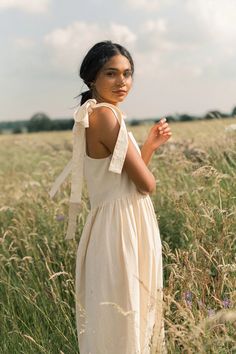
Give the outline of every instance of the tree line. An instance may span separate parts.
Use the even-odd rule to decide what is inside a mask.
[[[59,119],[52,119],[46,114],[42,112],[38,112],[32,116],[29,120],[16,121],[12,122],[0,122],[0,133],[4,132],[19,133],[26,132],[33,133],[31,132],[50,131],[58,131],[71,130],[75,121],[71,118]],[[235,106],[231,113],[228,114],[215,110],[207,112],[203,117],[186,114],[178,114],[165,116],[168,122],[175,122],[192,121],[206,119],[219,119],[232,117],[236,117],[236,108]],[[126,121],[127,125],[131,125],[132,126],[145,124],[158,122],[161,118],[155,118],[147,119],[130,119]]]
[[[33,133],[31,132],[50,131],[58,131],[71,130],[75,121],[72,118],[58,119],[51,120],[45,113],[40,112],[35,114],[28,120],[17,121],[9,122],[0,122],[0,133],[4,131],[9,132],[16,133],[14,134],[25,132]]]
[[[198,116],[186,114],[181,114],[169,115],[165,116],[168,122],[184,122],[189,121],[204,120],[228,118],[236,118],[236,107],[234,107],[231,113],[223,113],[217,110],[213,110],[208,112],[203,116]],[[155,118],[151,119],[134,119],[130,121],[130,125],[134,126],[136,125],[140,125],[148,123],[158,122],[161,118]]]

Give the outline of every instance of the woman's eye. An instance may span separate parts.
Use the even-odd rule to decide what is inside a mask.
[[[132,75],[131,71],[126,71],[128,72],[124,72],[123,77],[126,78],[130,77]],[[107,72],[106,75],[110,77],[115,77],[116,73],[114,72]]]
[[[131,73],[132,72],[128,71],[124,73],[124,77],[126,77],[126,78],[131,76]]]
[[[112,77],[115,75],[113,72],[107,72],[107,76]]]

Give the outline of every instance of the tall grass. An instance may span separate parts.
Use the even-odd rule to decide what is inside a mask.
[[[165,287],[164,291],[166,343],[169,353],[236,353],[236,258],[236,137],[234,133],[226,133],[223,127],[231,122],[227,119],[223,121],[199,122],[172,124],[173,138],[156,152],[150,166],[157,179],[157,192],[152,197],[162,237],[163,247]],[[68,209],[69,181],[66,182],[55,201],[51,201],[48,196],[48,191],[52,182],[71,156],[71,133],[65,133],[46,133],[0,137],[0,231],[0,303],[1,333],[0,352],[9,354],[20,353],[78,353],[75,321],[74,286],[76,249],[88,211],[88,199],[84,189],[84,208],[80,216],[76,241],[65,242],[64,238]],[[134,127],[133,132],[138,141],[142,142],[149,127]]]

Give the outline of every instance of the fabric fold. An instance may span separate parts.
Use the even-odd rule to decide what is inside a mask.
[[[95,107],[105,106],[111,109],[114,113],[120,124],[120,129],[109,167],[110,172],[121,174],[128,147],[128,135],[122,113],[119,108],[111,104],[103,102],[99,103],[94,99],[89,99],[74,112],[74,124],[72,132],[73,132],[73,151],[72,158],[58,177],[53,184],[49,192],[50,197],[53,198],[68,175],[72,172],[71,183],[71,190],[69,204],[68,226],[65,238],[66,240],[75,238],[77,219],[78,213],[81,208],[81,199],[84,175],[84,158],[86,151],[85,129],[89,127],[89,115]]]

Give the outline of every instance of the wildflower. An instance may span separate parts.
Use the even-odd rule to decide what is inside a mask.
[[[59,222],[64,221],[65,218],[63,214],[57,214],[55,218],[57,222],[58,221]]]
[[[231,305],[230,299],[226,297],[225,297],[222,302],[224,308],[229,308]]]
[[[188,306],[191,307],[192,305],[192,293],[190,291],[186,291],[184,294],[184,298]]]
[[[214,309],[208,309],[208,315],[209,317],[214,316],[216,312],[215,311]]]

